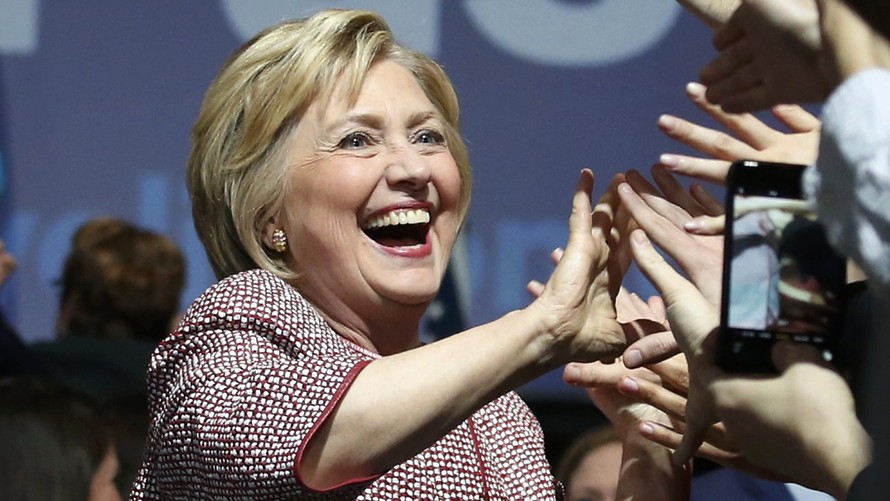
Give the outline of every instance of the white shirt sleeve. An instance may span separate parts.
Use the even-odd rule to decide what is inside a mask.
[[[842,253],[850,257],[860,265],[870,278],[885,288],[890,287],[890,71],[882,69],[871,69],[861,72],[846,80],[831,96],[823,108],[823,120],[818,161],[816,165],[806,170],[803,186],[807,197],[816,204],[818,216],[826,228],[829,241]]]

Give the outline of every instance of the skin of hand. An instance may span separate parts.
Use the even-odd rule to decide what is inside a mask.
[[[680,444],[686,427],[685,419],[688,385],[688,368],[684,355],[676,355],[664,361],[647,366],[643,369],[628,369],[620,364],[605,364],[598,362],[583,364],[571,364],[566,367],[565,376],[566,383],[591,389],[614,388],[623,395],[643,404],[647,404],[664,413],[657,422],[653,421],[636,422],[637,430],[641,436],[669,449],[676,449]],[[786,481],[786,477],[752,463],[739,453],[727,435],[724,425],[718,422],[706,432],[706,440],[699,448],[695,455],[732,468],[769,480]],[[665,424],[664,415],[670,420],[670,426]]]
[[[695,15],[711,28],[716,28],[725,23],[740,4],[742,0],[677,0],[682,6]]]
[[[601,362],[567,364],[563,377],[568,384],[586,387],[591,398],[624,436],[633,433],[673,450],[680,445],[685,427],[686,396],[689,387],[688,368],[684,355],[677,355],[639,369],[628,369],[619,363],[605,364]],[[640,297],[623,289],[615,301],[619,319],[627,325],[636,325],[640,336],[671,335],[665,317],[664,304],[658,295],[644,302]],[[775,473],[753,464],[737,453],[727,437],[722,424],[717,423],[708,431],[706,440],[695,455],[768,479],[784,480]],[[616,389],[620,394],[655,408],[631,404],[613,394]],[[657,416],[657,421],[639,421],[647,415]],[[628,430],[627,426],[634,426],[636,430]]]
[[[616,349],[623,345],[624,337],[614,309],[614,300],[619,290],[623,270],[617,269],[609,258],[613,252],[620,253],[611,240],[613,221],[616,216],[618,201],[614,180],[599,201],[586,222],[582,214],[577,213],[584,207],[582,203],[575,201],[570,224],[569,242],[554,271],[538,298],[530,306],[534,317],[542,319],[553,340],[568,347],[568,352],[562,362],[585,359],[591,361],[616,353]],[[581,181],[582,185],[575,197],[590,196],[594,176],[589,169],[583,169]],[[586,276],[590,282],[588,287],[577,287],[578,276]],[[568,247],[575,247],[578,251],[568,252]]]
[[[675,462],[682,464],[689,460],[703,442],[710,427],[718,421],[712,395],[708,390],[708,384],[719,376],[719,370],[713,364],[713,349],[719,324],[719,314],[716,307],[691,283],[674,270],[654,248],[643,230],[635,230],[630,237],[631,249],[638,267],[659,291],[665,303],[669,321],[677,343],[685,356],[689,365],[689,390],[686,411],[686,429],[682,440],[674,454]]]
[[[848,386],[840,375],[821,360],[820,352],[809,346],[782,342],[774,349],[774,359],[782,375],[772,378],[724,377],[714,381],[712,388],[718,412],[732,440],[748,459],[771,470],[781,472],[798,483],[830,494],[843,500],[854,478],[870,462],[870,439],[856,417],[853,398]]]
[[[615,357],[625,346],[624,334],[616,319],[614,300],[622,277],[609,273],[610,255],[607,240],[618,204],[614,186],[606,192],[595,209],[590,206],[594,174],[586,168],[581,175],[573,196],[566,249],[540,296],[526,308],[511,312],[494,321],[424,346],[380,358],[369,364],[358,374],[338,405],[305,448],[299,473],[308,486],[322,490],[349,480],[379,474],[417,454],[460,424],[479,408],[506,392],[570,361],[589,361]]]
[[[667,426],[670,422],[668,416],[656,408],[624,396],[618,391],[616,383],[621,376],[632,374],[660,385],[663,376],[666,381],[685,376],[685,371],[679,370],[673,361],[657,364],[662,376],[649,369],[628,370],[620,363],[607,364],[596,362],[586,364],[572,363],[566,366],[564,377],[568,384],[586,386],[590,398],[610,421],[621,438],[624,450],[617,499],[674,500],[687,499],[691,472],[690,464],[675,466],[671,461],[669,451],[656,443],[648,440],[640,434],[640,424],[656,421]],[[662,331],[664,318],[660,300],[652,300],[651,307],[637,296],[622,289],[615,301],[620,321],[635,325],[642,336],[651,331]],[[673,380],[672,384],[686,384]]]
[[[638,173],[630,170],[625,177],[627,182],[619,185],[618,193],[621,198],[621,206],[630,214],[637,226],[646,231],[661,248],[671,256],[701,289],[712,304],[719,304],[721,292],[723,240],[722,235],[693,234],[683,229],[693,216],[722,209],[721,204],[698,203],[704,195],[690,196],[684,192],[682,186],[661,166],[656,165],[653,169],[653,177],[664,193],[659,192]],[[622,354],[626,367],[633,368],[659,361],[679,353],[680,349],[673,335],[666,328],[665,331],[637,338],[626,335],[630,344]],[[628,227],[628,232],[632,231],[633,227]]]
[[[709,85],[708,98],[728,111],[752,111],[765,108],[778,103],[822,101],[845,79],[862,70],[874,67],[890,68],[890,42],[841,0],[746,0],[715,34],[714,43],[721,54],[701,71],[702,82]]]
[[[820,25],[824,50],[828,61],[829,75],[834,81],[839,82],[862,70],[874,67],[890,68],[890,41],[872,28],[856,13],[841,0],[817,0],[820,13]]]
[[[6,250],[4,241],[0,240],[0,288],[2,288],[17,267],[17,260],[13,255]]]
[[[753,111],[784,103],[818,102],[824,100],[837,83],[829,80],[821,51],[821,38],[818,9],[815,0],[744,0],[726,23],[715,32],[714,45],[719,51],[717,58],[702,69],[700,74],[701,82],[708,86],[707,98],[729,112]]]
[[[689,377],[688,366],[684,355],[680,354],[646,365],[644,369],[630,369],[618,363],[608,364],[597,362],[585,364],[568,364],[564,372],[564,378],[567,383],[575,386],[616,388],[621,394],[643,403],[648,404],[663,412],[670,421],[670,426],[663,425],[664,421],[639,423],[638,430],[643,437],[670,449],[675,449],[680,445],[685,429],[685,412],[689,387]],[[652,296],[646,301],[623,288],[616,299],[616,307],[619,321],[626,326],[632,326],[636,336],[627,335],[631,338],[650,340],[654,338],[669,337],[672,344],[677,347],[666,316],[665,305],[660,296]],[[706,440],[696,452],[697,456],[770,480],[785,481],[779,474],[749,462],[730,441],[722,424],[717,422],[706,434]]]
[[[819,354],[805,346],[778,346],[775,360],[782,373],[780,377],[762,378],[727,375],[714,365],[713,351],[719,319],[716,311],[693,285],[676,272],[655,250],[642,231],[638,230],[631,235],[631,247],[638,266],[662,294],[673,331],[689,362],[690,370],[690,391],[685,413],[687,418],[684,436],[674,455],[676,462],[686,462],[703,441],[710,427],[718,418],[722,421],[731,440],[751,462],[800,483],[842,498],[854,477],[868,462],[869,439],[856,418],[851,392],[839,375],[819,361]],[[821,423],[810,427],[811,421]]]
[[[697,83],[689,83],[686,89],[687,95],[693,103],[730,131],[733,135],[670,115],[662,115],[657,122],[661,131],[676,141],[711,156],[707,158],[667,153],[660,155],[660,164],[674,173],[724,185],[731,162],[740,159],[746,159],[801,164],[810,164],[815,161],[818,151],[821,122],[813,115],[797,105],[779,105],[772,108],[772,113],[790,132],[783,132],[772,128],[751,114],[730,114],[706,100],[705,87]],[[725,219],[722,215],[704,215],[693,218],[683,226],[688,232],[703,235],[716,235],[724,232]],[[703,205],[707,205],[707,192],[701,185],[693,184],[690,188],[691,194]],[[722,203],[713,201],[718,206],[722,209]]]
[[[817,118],[797,105],[782,105],[771,108],[772,114],[787,128],[788,132],[776,130],[749,113],[735,114],[726,112],[718,106],[709,102],[705,96],[706,88],[698,83],[688,83],[686,89],[686,94],[693,103],[727,129],[727,133],[682,119],[672,115],[662,115],[658,120],[658,128],[670,138],[686,146],[701,152],[708,157],[696,157],[667,153],[660,156],[660,163],[674,173],[724,185],[731,161],[743,159],[802,164],[814,163],[818,152],[821,123]]]
[[[711,304],[719,304],[721,291],[723,235],[695,235],[684,230],[684,225],[694,217],[707,214],[707,210],[686,194],[680,185],[663,167],[657,165],[652,169],[653,177],[662,189],[658,191],[636,171],[631,171],[626,174],[627,183],[619,185],[618,190],[621,201],[636,222],[657,245],[674,259],[695,284],[699,286]]]
[[[605,261],[598,264],[603,266],[595,283],[599,284],[600,299],[597,303],[599,307],[611,306],[611,314],[607,315],[612,322],[620,322],[613,306],[621,288],[621,281],[629,265],[632,258],[627,240],[622,236],[630,233],[626,228],[635,228],[634,223],[626,209],[618,203],[617,185],[625,180],[623,173],[615,176],[593,212],[594,227],[600,229],[594,235],[598,238],[603,237],[608,250],[608,256]],[[527,289],[534,298],[536,303],[540,303],[549,285],[533,279],[527,285]],[[551,254],[551,260],[558,268],[565,254],[565,249],[557,248]],[[617,323],[624,333],[622,340],[626,345],[626,335],[634,336],[633,329]],[[609,303],[603,302],[603,291],[608,291]],[[615,356],[607,356],[603,359],[612,360]]]
[[[591,399],[616,428],[621,439],[623,451],[621,467],[616,499],[627,500],[688,500],[691,477],[691,465],[687,464],[678,466],[672,462],[669,451],[661,446],[642,437],[638,430],[640,423],[667,419],[665,415],[653,407],[638,402],[622,395],[614,388],[599,387],[587,389]]]

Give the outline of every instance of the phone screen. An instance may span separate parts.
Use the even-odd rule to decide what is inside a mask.
[[[771,357],[772,346],[778,339],[812,344],[821,349],[826,359],[833,359],[840,318],[845,278],[845,261],[832,250],[810,204],[802,198],[800,191],[801,166],[747,161],[732,165],[727,196],[727,225],[724,258],[722,329],[717,362],[726,369],[736,372],[775,372]]]

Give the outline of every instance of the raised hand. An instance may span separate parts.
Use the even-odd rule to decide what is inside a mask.
[[[614,265],[616,260],[609,258],[612,253],[621,254],[620,249],[610,249],[610,240],[616,246],[612,233],[613,221],[617,211],[618,198],[614,181],[591,212],[590,201],[593,185],[593,173],[588,169],[584,169],[573,199],[573,208],[569,223],[569,238],[564,252],[558,252],[556,256],[557,266],[545,286],[533,283],[528,286],[538,297],[529,307],[550,334],[551,339],[557,346],[553,355],[564,362],[572,360],[585,361],[613,358],[623,349],[625,342],[623,331],[617,320],[614,302],[619,290],[622,270]]]
[[[637,230],[631,237],[631,247],[638,266],[662,294],[673,331],[689,363],[689,392],[685,410],[685,430],[673,456],[680,465],[694,454],[713,430],[712,425],[721,420],[732,446],[737,447],[747,461],[778,477],[783,478],[842,497],[855,476],[869,461],[869,440],[856,417],[852,396],[841,376],[821,361],[818,353],[808,346],[778,344],[773,357],[782,374],[778,377],[754,377],[726,374],[715,366],[713,354],[718,325],[717,312],[693,285],[677,273],[655,250],[642,231]],[[668,437],[663,424],[654,423],[644,435]],[[801,421],[800,416],[807,416],[823,424],[818,428]]]
[[[680,275],[659,255],[642,230],[636,230],[631,237],[631,248],[638,266],[660,292],[665,303],[669,321],[678,344],[685,356],[690,367],[688,401],[686,407],[686,426],[684,435],[674,454],[677,464],[683,464],[691,458],[703,442],[710,427],[718,421],[712,395],[708,387],[721,373],[713,364],[713,346],[719,323],[719,314],[715,305],[709,302],[695,286]]]
[[[691,234],[684,229],[684,225],[697,216],[714,215],[714,211],[723,207],[706,207],[684,192],[682,188],[664,168],[656,165],[652,170],[654,178],[661,188],[661,193],[636,171],[629,171],[626,176],[627,183],[621,184],[618,191],[622,204],[637,223],[656,244],[673,258],[703,292],[706,298],[714,305],[719,304],[721,289],[723,236]]]
[[[824,71],[825,63],[822,59],[822,41],[816,0],[746,0],[715,33],[714,45],[720,52],[717,58],[701,70],[701,82],[709,87],[707,94],[709,100],[730,112],[754,111],[782,103],[822,102],[836,84]]]
[[[823,360],[819,351],[810,346],[785,342],[775,345],[773,358],[781,373],[778,377],[761,378],[745,377],[723,377],[714,381],[711,385],[719,417],[723,420],[730,437],[747,459],[765,468],[779,473],[794,482],[843,498],[853,479],[870,461],[870,439],[856,417],[853,397],[844,379]]]
[[[690,475],[690,465],[671,465],[670,451],[654,441],[650,441],[641,434],[641,428],[657,422],[666,427],[670,426],[670,417],[656,407],[636,400],[621,393],[617,383],[631,375],[635,378],[651,380],[655,386],[660,378],[648,369],[629,370],[619,363],[606,364],[595,362],[586,364],[569,364],[566,369],[565,378],[568,383],[587,387],[588,396],[610,421],[621,439],[623,447],[622,472],[618,490],[620,499],[669,500],[687,500]]]
[[[790,132],[785,132],[774,129],[752,115],[727,113],[717,105],[710,103],[705,96],[705,87],[697,83],[689,83],[686,89],[687,95],[694,104],[716,120],[719,124],[728,129],[731,134],[688,121],[672,115],[662,115],[658,121],[658,126],[663,133],[682,144],[701,152],[707,157],[698,157],[669,153],[661,155],[660,162],[672,172],[724,185],[730,162],[743,159],[803,164],[814,163],[818,152],[820,121],[801,107],[794,105],[782,105],[773,107],[771,112]]]

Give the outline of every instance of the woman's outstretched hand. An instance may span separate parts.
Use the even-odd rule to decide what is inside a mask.
[[[569,221],[569,238],[564,251],[555,251],[556,268],[545,285],[535,282],[529,283],[529,290],[538,297],[529,307],[534,313],[533,317],[543,323],[542,331],[550,333],[548,341],[553,343],[552,353],[558,365],[573,360],[588,361],[614,358],[625,347],[625,339],[615,311],[614,300],[620,286],[623,270],[610,256],[620,254],[620,242],[612,230],[617,210],[618,198],[615,191],[616,181],[611,184],[594,209],[590,206],[594,180],[592,170],[583,169],[573,198],[572,211]]]

